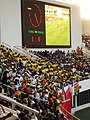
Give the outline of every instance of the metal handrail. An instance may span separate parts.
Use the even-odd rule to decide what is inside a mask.
[[[37,53],[35,53],[35,54],[43,59],[47,60],[49,62],[51,61],[45,57],[44,57],[41,55]]]
[[[67,113],[77,120],[81,120],[80,119],[68,111],[61,105],[59,106]]]
[[[1,43],[7,47],[11,48],[11,46],[4,42]]]
[[[30,97],[40,101],[48,102],[48,100],[40,99],[42,98],[38,99],[35,97],[33,97],[30,93],[29,96]],[[9,85],[4,84],[5,87],[6,85],[6,87],[11,89],[14,90],[13,87],[12,87]],[[27,95],[26,94],[26,93],[22,91],[21,90],[21,94]],[[1,81],[0,84],[2,84]],[[7,89],[7,91],[8,91],[8,90]]]
[[[30,56],[31,58],[31,56],[37,58],[39,57],[23,49],[19,48],[21,46],[14,46],[14,48]]]
[[[40,112],[36,110],[27,106],[22,104],[11,98],[6,96],[7,95],[0,94],[0,98],[1,98],[9,102],[14,106],[16,105],[22,108],[28,109],[28,110],[32,112],[38,113]],[[12,110],[14,108],[13,106]]]

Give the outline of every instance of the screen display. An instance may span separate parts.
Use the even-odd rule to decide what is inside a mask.
[[[22,7],[22,45],[27,47],[30,48],[34,48],[53,47],[51,48],[58,47],[71,47],[71,38],[70,15],[70,8],[68,7],[52,4],[39,1],[31,0],[22,0],[21,9]]]

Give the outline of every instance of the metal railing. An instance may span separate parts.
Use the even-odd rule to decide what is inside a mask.
[[[8,44],[4,42],[1,43],[6,47],[10,48],[12,47]]]
[[[0,98],[6,100],[6,101],[11,103],[12,105],[12,109],[14,109],[16,104],[18,106],[21,108],[27,109],[28,111],[36,113],[38,113],[40,112],[36,110],[27,106],[22,104],[11,98],[5,95],[1,94],[0,93]]]
[[[43,59],[49,61],[47,62],[51,62],[48,58],[44,57],[41,55],[37,53],[33,53],[35,54]]]
[[[65,111],[66,113],[66,118],[68,118],[68,120],[81,120],[79,118],[75,116],[71,113],[69,112],[61,105],[62,106],[60,106],[64,114]],[[67,117],[69,114],[70,118]]]
[[[14,46],[13,50],[15,53],[15,51],[20,53],[30,58],[32,57],[33,59],[37,59],[39,57],[29,52],[20,46]]]
[[[14,91],[14,88],[9,85],[3,84],[3,85],[7,87],[7,95],[10,95],[8,94],[12,91],[10,90]],[[42,102],[43,101],[47,103],[48,101],[49,100],[41,99],[42,98],[38,99],[30,94],[29,93],[29,97],[33,99],[38,100]],[[26,95],[26,93],[22,91],[21,90],[21,94]],[[1,81],[0,84],[1,85],[2,85]]]

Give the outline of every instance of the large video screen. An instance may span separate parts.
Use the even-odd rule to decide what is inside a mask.
[[[67,47],[71,47],[71,27],[70,12],[70,8],[65,6],[56,5],[56,4],[47,3],[39,1],[31,0],[22,0],[21,6],[22,16],[22,45],[27,47],[30,48],[48,48]]]

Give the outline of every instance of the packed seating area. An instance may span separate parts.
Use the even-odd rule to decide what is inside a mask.
[[[61,69],[63,74],[64,74],[63,78],[60,74],[62,80],[62,78],[65,79],[65,77],[67,82],[72,76],[77,78],[82,79],[82,77],[84,77],[90,75],[90,61],[89,57],[87,60],[87,56],[84,55],[82,50],[83,49],[78,46],[76,50],[72,50],[71,52],[69,51],[65,53],[65,51],[59,50],[59,49],[54,52],[50,51],[52,52],[46,51],[48,50],[42,51],[37,51],[39,52],[34,51],[35,54],[40,55],[44,57],[54,64],[58,65],[57,66],[57,70],[59,67],[59,71]]]
[[[39,114],[35,116],[33,114],[29,117],[30,119],[41,120],[63,120],[65,119],[63,113],[60,112],[60,104],[62,104],[63,98],[62,91],[62,87],[72,83],[72,81],[79,81],[83,79],[83,77],[89,77],[90,73],[90,59],[86,59],[88,58],[83,54],[82,48],[78,46],[76,50],[69,51],[67,52],[60,50],[59,49],[53,52],[52,51],[50,52],[46,50],[44,51],[37,51],[39,52],[34,51],[34,55],[35,54],[40,56],[35,59],[31,58],[27,58],[27,56],[24,56],[17,52],[13,52],[10,48],[6,48],[3,44],[0,47],[0,85],[1,83],[0,89],[0,93],[4,94],[10,97],[23,104],[35,109],[39,111],[40,114]],[[0,104],[5,104],[5,103],[1,98],[0,100]],[[16,105],[16,109],[22,111]],[[44,56],[47,59],[43,59]],[[9,87],[6,86],[8,85]],[[24,113],[25,115],[25,110]]]

